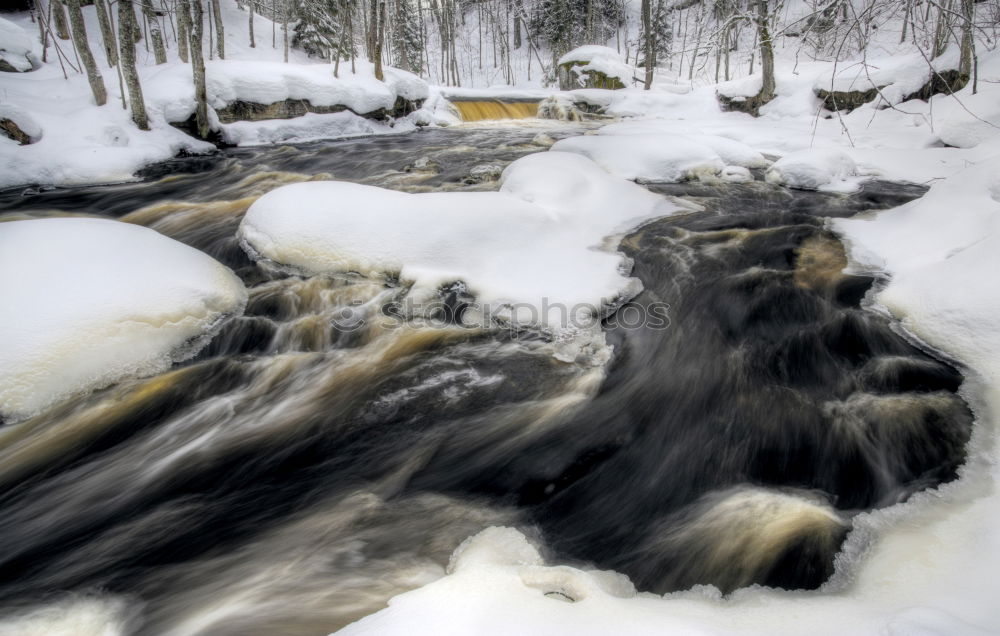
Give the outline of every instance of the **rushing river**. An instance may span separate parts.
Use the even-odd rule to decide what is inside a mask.
[[[349,277],[298,277],[253,264],[235,241],[238,221],[257,196],[286,183],[335,178],[409,191],[495,189],[499,168],[556,138],[583,132],[569,125],[553,129],[527,126],[455,129],[285,147],[228,150],[209,157],[182,158],[147,169],[139,183],[59,189],[28,188],[0,193],[0,221],[86,213],[142,224],[204,251],[234,269],[250,290],[249,306],[195,358],[158,377],[130,380],[0,429],[0,616],[97,602],[130,632],[142,634],[325,634],[383,607],[389,597],[441,577],[452,551],[465,538],[490,525],[513,525],[530,535],[555,562],[587,565],[626,573],[640,590],[662,593],[705,582],[726,592],[755,583],[791,588],[816,588],[826,580],[855,513],[904,501],[910,494],[955,477],[971,428],[972,414],[956,393],[962,378],[957,368],[906,339],[884,316],[861,307],[875,278],[844,274],[845,250],[823,220],[897,205],[922,194],[921,188],[873,182],[852,196],[797,192],[763,184],[650,186],[651,190],[697,204],[698,210],[648,223],[620,241],[646,291],[605,322],[613,354],[606,367],[560,362],[544,335],[525,331],[472,329],[450,324],[467,299],[452,289],[440,320],[407,320],[385,309],[407,292],[396,282]],[[630,327],[628,310],[653,303],[668,307],[666,325]]]

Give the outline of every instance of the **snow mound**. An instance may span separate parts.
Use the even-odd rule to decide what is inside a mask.
[[[858,60],[854,62],[843,62],[838,65],[835,72],[832,70],[821,75],[814,84],[814,91],[863,92],[879,88],[879,94],[872,103],[875,107],[893,105],[903,102],[905,98],[919,91],[932,77],[933,73],[957,69],[960,53],[957,47],[951,46],[942,55],[928,63],[924,54],[918,50],[889,57]]]
[[[266,194],[250,207],[239,229],[241,240],[251,255],[311,273],[354,272],[369,276],[391,276],[413,285],[409,295],[421,301],[437,297],[439,286],[460,281],[477,300],[478,309],[467,313],[539,327],[565,338],[597,328],[593,319],[606,311],[606,306],[634,296],[642,286],[624,273],[621,254],[595,249],[606,236],[632,226],[641,219],[673,213],[679,208],[642,188],[609,175],[586,158],[567,153],[549,152],[524,157],[508,166],[501,177],[501,192],[445,192],[410,194],[346,182],[314,182],[288,185]]]
[[[683,138],[709,147],[728,165],[741,166],[747,168],[757,168],[766,167],[769,163],[760,152],[741,142],[726,137],[695,132],[686,132],[679,135]],[[654,135],[671,134],[677,136],[677,130],[691,131],[692,126],[666,120],[657,121],[635,121],[619,122],[605,126],[598,130],[598,135]]]
[[[412,132],[417,126],[408,122],[398,122],[392,126],[365,118],[348,111],[326,114],[308,113],[300,117],[289,119],[267,120],[255,122],[239,122],[221,125],[223,138],[228,143],[240,146],[250,146],[280,143],[300,143],[325,139],[334,139],[382,134],[398,134]]]
[[[556,151],[579,153],[591,159],[612,174],[625,179],[652,182],[677,182],[703,175],[717,175],[724,169],[725,163],[717,152],[708,145],[681,135],[591,135],[574,137],[558,141],[552,148]]]
[[[558,61],[558,65],[575,63],[572,68],[575,72],[580,74],[595,71],[601,73],[610,78],[616,78],[626,84],[631,81],[635,74],[635,69],[624,61],[622,57],[615,49],[598,45],[584,45],[565,54]]]
[[[860,180],[851,178],[858,174],[854,161],[844,152],[834,149],[817,149],[813,148],[791,153],[776,161],[767,172],[765,177],[768,182],[796,189],[817,190],[854,191]]]
[[[43,132],[42,128],[34,118],[24,109],[11,104],[0,104],[0,120],[8,119],[16,124],[30,139],[32,143],[39,141],[42,137]]]
[[[0,295],[4,300],[4,311],[0,313],[0,414],[17,419],[29,416],[70,395],[106,386],[127,377],[161,372],[177,360],[194,354],[226,317],[242,312],[247,296],[242,282],[227,268],[201,252],[144,227],[101,219],[61,218],[0,223]]]
[[[981,92],[975,95],[963,94],[960,99],[949,96],[938,96],[933,101],[933,112],[938,137],[945,144],[959,148],[972,148],[987,140],[994,138],[1000,133],[1000,106],[997,102],[996,94],[991,92]]]
[[[740,101],[758,95],[762,89],[763,83],[763,77],[760,73],[720,83],[716,87],[716,92],[720,95],[729,98],[734,101]]]
[[[32,40],[22,28],[6,19],[0,17],[0,60],[6,63],[19,72],[31,71],[33,67],[30,59],[32,48]]]

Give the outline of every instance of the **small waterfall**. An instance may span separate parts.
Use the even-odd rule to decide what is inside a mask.
[[[466,122],[488,120],[522,119],[538,117],[538,102],[510,102],[494,100],[471,101],[457,100],[452,102],[461,114],[462,120]]]

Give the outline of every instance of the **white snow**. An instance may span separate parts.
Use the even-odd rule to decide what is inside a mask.
[[[0,414],[17,419],[32,415],[68,396],[106,386],[127,377],[162,372],[174,361],[194,354],[226,317],[242,312],[247,297],[242,283],[230,270],[199,251],[143,227],[115,221],[86,218],[59,218],[0,223],[0,295],[4,302],[0,318]]]
[[[30,138],[32,142],[36,142],[40,140],[42,136],[42,131],[41,127],[33,117],[23,108],[10,104],[0,104],[0,119],[7,119],[13,122]]]
[[[626,63],[619,52],[609,47],[597,45],[586,45],[575,48],[564,55],[557,61],[559,65],[576,62],[570,69],[575,73],[584,77],[590,72],[599,72],[610,78],[617,78],[624,84],[628,85],[635,75],[635,68]]]
[[[785,155],[773,164],[765,175],[768,182],[798,189],[849,191],[856,189],[859,183],[857,177],[857,167],[852,159],[842,151],[831,149],[808,149]]]
[[[875,107],[894,105],[902,102],[905,97],[916,92],[930,80],[933,73],[958,68],[959,48],[951,45],[940,57],[936,58],[928,65],[925,55],[911,46],[908,52],[896,52],[891,56],[872,58],[863,57],[838,63],[836,71],[832,69],[819,77],[813,88],[820,90],[843,92],[879,89],[879,94],[874,103]]]
[[[168,63],[155,66],[152,53],[137,45],[137,61],[150,127],[150,131],[139,131],[122,105],[116,70],[105,63],[94,6],[82,7],[94,54],[108,93],[108,104],[96,107],[85,76],[71,71],[65,80],[53,49],[49,49],[49,62],[29,73],[0,73],[0,106],[31,115],[18,118],[37,131],[41,141],[22,147],[0,135],[0,188],[26,184],[71,184],[127,181],[144,165],[173,158],[181,151],[199,153],[214,150],[214,145],[192,138],[169,124],[186,120],[195,112],[192,66],[179,62],[175,46],[168,51]],[[247,13],[225,0],[222,5],[226,29],[226,60],[206,60],[207,93],[210,106],[218,109],[238,99],[268,104],[289,99],[307,99],[316,106],[342,105],[359,114],[392,108],[398,97],[416,101],[430,96],[428,84],[411,73],[386,67],[384,83],[375,79],[371,63],[356,61],[357,73],[350,73],[350,63],[342,63],[337,79],[329,62],[311,60],[299,51],[291,50],[289,63],[282,62],[282,49],[269,46],[271,22],[256,14],[257,48],[249,48],[246,41]],[[413,124],[435,121],[429,112],[417,111],[398,127],[363,122],[351,117],[305,117],[294,120],[220,125],[214,122],[224,138],[238,144],[282,143],[361,135],[395,133],[413,129]],[[40,47],[27,14],[17,14],[20,24],[0,18],[0,45],[27,55]]]
[[[554,151],[573,152],[588,157],[612,174],[625,179],[652,182],[676,182],[704,175],[717,175],[726,166],[717,152],[707,145],[680,135],[654,135],[590,135],[570,138],[558,141],[553,147]]]
[[[606,304],[636,295],[641,286],[622,272],[623,258],[617,253],[595,249],[608,234],[631,227],[643,219],[673,213],[678,207],[636,185],[614,178],[585,157],[561,152],[546,152],[522,158],[509,165],[502,175],[500,192],[409,194],[345,182],[314,182],[285,186],[263,196],[251,206],[240,227],[240,236],[253,255],[311,272],[355,272],[372,276],[395,274],[414,285],[413,296],[433,296],[438,286],[461,279],[475,296],[484,313],[569,335],[575,327],[569,318],[588,320]]]
[[[755,74],[721,83],[716,86],[716,92],[720,95],[731,98],[735,101],[740,101],[759,94],[763,85],[763,78],[761,74]]]
[[[226,142],[240,146],[250,146],[283,143],[301,143],[326,139],[333,139],[386,134],[400,134],[414,131],[416,126],[407,120],[397,121],[393,126],[359,116],[347,110],[339,113],[325,114],[308,113],[303,116],[289,119],[266,120],[255,122],[237,122],[221,125],[223,138]]]
[[[0,17],[0,59],[6,62],[16,70],[22,72],[30,71],[32,67],[31,59],[32,49],[32,39],[21,27],[4,18]]]

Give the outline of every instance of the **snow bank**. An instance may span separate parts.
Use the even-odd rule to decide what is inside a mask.
[[[628,84],[635,75],[635,68],[626,63],[620,54],[614,49],[605,46],[595,45],[585,45],[576,48],[562,56],[558,61],[558,65],[573,64],[572,70],[578,74],[584,74],[590,72],[599,72],[610,78],[617,78],[624,84]]]
[[[863,92],[878,88],[880,95],[871,103],[874,107],[893,105],[903,102],[906,97],[917,92],[931,79],[934,72],[957,69],[960,55],[959,47],[951,46],[942,55],[928,63],[924,55],[918,49],[885,57],[840,62],[835,71],[831,69],[815,80],[814,91]]]
[[[678,131],[686,131],[679,135],[684,139],[707,146],[719,156],[725,164],[750,168],[765,168],[769,163],[760,152],[739,141],[718,135],[704,134],[693,130],[690,124],[663,120],[661,121],[634,121],[620,122],[604,126],[597,131],[599,135],[640,135],[644,136],[668,134],[678,136]]]
[[[384,134],[400,134],[414,131],[417,127],[408,121],[397,122],[392,126],[365,118],[348,111],[326,114],[307,113],[303,116],[290,119],[267,120],[255,122],[239,122],[221,125],[223,138],[228,143],[241,146],[249,146],[282,143],[300,143],[325,139],[335,139]]]
[[[27,417],[70,395],[106,386],[126,377],[162,372],[173,362],[195,353],[225,318],[242,311],[247,295],[241,282],[230,270],[201,252],[143,227],[101,219],[61,218],[0,223],[0,295],[5,301],[0,317],[0,414],[16,418]]]
[[[217,60],[206,63],[207,93],[209,106],[219,110],[237,101],[271,104],[288,100],[307,100],[314,106],[343,106],[358,114],[372,113],[381,109],[392,110],[398,96],[410,100],[422,100],[430,96],[427,84],[412,74],[396,69],[385,69],[386,82],[379,82],[366,68],[359,68],[355,75],[341,67],[340,78],[334,77],[330,64],[299,65],[263,61]],[[163,111],[167,121],[184,121],[194,113],[193,84],[189,66],[175,65],[166,69],[150,69],[148,100]]]
[[[625,179],[653,182],[676,182],[701,176],[716,175],[726,166],[719,155],[709,146],[679,135],[662,135],[589,135],[560,140],[553,146],[553,150],[578,153],[591,159],[612,174]]]
[[[414,285],[411,297],[436,297],[438,285],[463,280],[487,316],[545,328],[569,337],[577,327],[571,319],[586,321],[588,329],[603,306],[637,294],[641,285],[623,274],[623,259],[619,254],[595,249],[605,236],[633,225],[641,219],[673,213],[677,208],[639,186],[615,178],[584,157],[566,153],[546,152],[522,158],[509,165],[502,175],[500,192],[410,194],[345,182],[314,182],[284,186],[263,196],[251,206],[240,227],[240,237],[252,255],[311,272],[356,272],[371,276],[396,275]]]
[[[776,161],[766,173],[766,180],[771,183],[798,189],[815,190],[854,191],[860,182],[857,178],[857,167],[852,159],[840,150],[814,148],[791,153]]]
[[[32,70],[31,56],[32,48],[32,39],[22,28],[6,19],[0,17],[0,61],[5,62],[19,72],[24,72]]]

